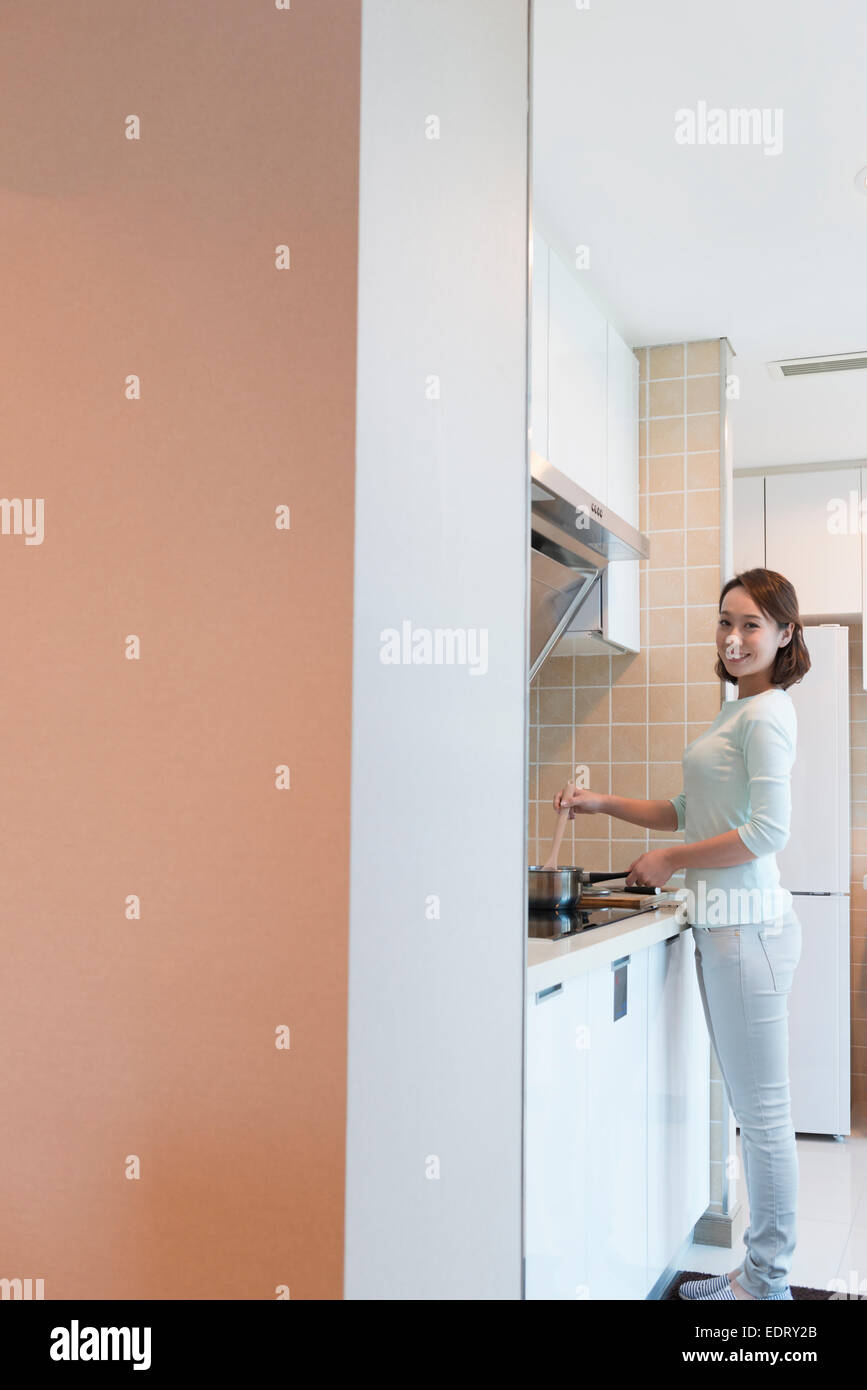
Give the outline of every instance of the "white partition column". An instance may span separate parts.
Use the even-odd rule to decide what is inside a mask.
[[[526,917],[528,474],[527,466],[528,0],[363,0],[362,29],[356,501],[345,1297],[356,1299],[519,1299],[522,1295],[522,1112]],[[323,788],[323,817],[338,788]]]

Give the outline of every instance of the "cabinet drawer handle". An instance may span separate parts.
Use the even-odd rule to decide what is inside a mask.
[[[562,982],[543,990],[537,992],[535,996],[535,1001],[537,1005],[554,996],[562,992],[564,987]]]

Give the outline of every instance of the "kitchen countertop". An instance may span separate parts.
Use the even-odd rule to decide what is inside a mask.
[[[677,900],[672,900],[657,907],[557,940],[535,937],[528,940],[527,992],[534,993],[565,981],[587,971],[594,970],[630,953],[648,948],[658,942],[683,932],[691,931],[691,925],[677,921],[676,915],[681,903]]]

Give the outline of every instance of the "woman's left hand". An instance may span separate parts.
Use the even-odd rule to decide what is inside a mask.
[[[675,871],[668,849],[662,848],[643,853],[629,866],[625,880],[627,886],[638,885],[651,888],[664,886]]]

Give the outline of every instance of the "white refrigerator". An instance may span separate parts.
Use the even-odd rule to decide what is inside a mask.
[[[795,706],[798,727],[796,757],[792,773],[792,811],[790,840],[777,857],[781,885],[793,893],[793,906],[802,924],[802,953],[789,998],[791,1098],[794,1128],[797,1133],[829,1134],[839,1138],[850,1133],[850,801],[848,628],[835,624],[823,624],[803,629],[812,667],[801,682],[788,688]]]

